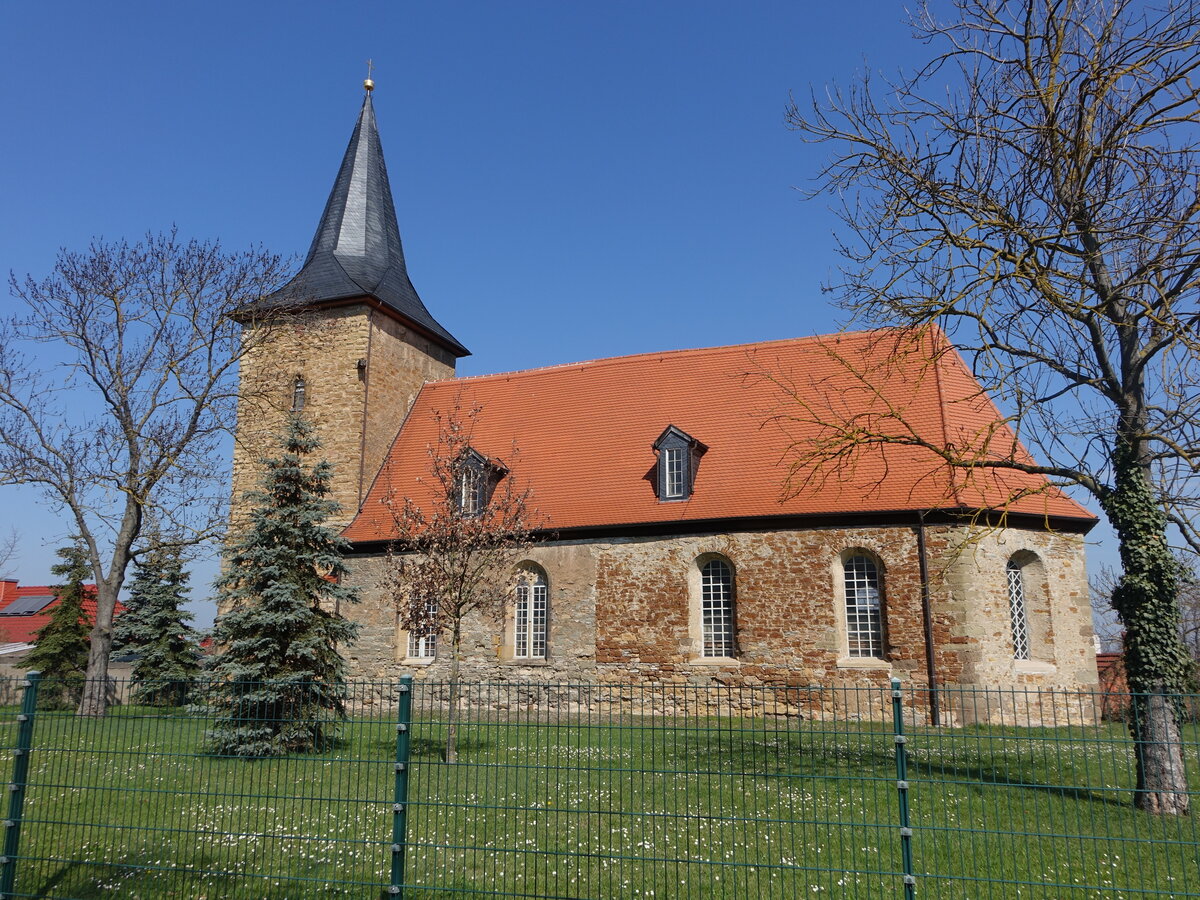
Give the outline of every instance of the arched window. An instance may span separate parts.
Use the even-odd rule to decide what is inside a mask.
[[[428,623],[426,627],[408,631],[408,639],[407,658],[412,659],[436,659],[438,606],[436,599],[427,603],[425,616]]]
[[[306,397],[306,382],[302,375],[297,375],[294,380],[291,410],[296,413],[304,409]]]
[[[861,554],[848,557],[843,563],[843,576],[848,653],[850,657],[883,659],[883,627],[880,580],[878,567],[873,559]]]
[[[1030,634],[1023,567],[1011,558],[1006,565],[1007,588],[1014,659],[1023,660],[1030,659]]]
[[[546,581],[542,573],[530,571],[520,574],[515,589],[515,605],[513,659],[544,659],[546,655],[548,610],[548,594]]]
[[[701,605],[702,657],[735,657],[735,622],[733,573],[729,564],[720,559],[711,559],[701,567]]]

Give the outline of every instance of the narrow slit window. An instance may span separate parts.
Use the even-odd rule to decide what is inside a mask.
[[[295,412],[299,412],[303,410],[306,400],[306,384],[305,380],[302,376],[298,375],[294,379],[291,411]]]
[[[733,657],[735,653],[734,637],[735,633],[733,577],[731,567],[722,560],[710,560],[701,569],[701,615],[703,646],[702,657]]]
[[[1014,658],[1018,660],[1028,660],[1030,656],[1029,628],[1023,572],[1021,566],[1011,560],[1007,563],[1006,570],[1011,634],[1013,646]]]
[[[878,568],[873,560],[866,556],[858,555],[847,559],[843,567],[848,654],[851,658],[883,658],[883,637],[881,595]]]

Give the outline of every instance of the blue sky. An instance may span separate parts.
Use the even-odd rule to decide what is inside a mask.
[[[0,271],[48,274],[59,246],[82,249],[93,236],[134,238],[176,225],[184,235],[219,239],[230,249],[257,243],[289,256],[306,251],[358,111],[367,57],[375,60],[375,104],[411,277],[430,311],[473,352],[458,369],[472,375],[638,352],[782,338],[835,330],[841,319],[820,289],[837,265],[833,219],[824,202],[801,199],[827,151],[807,146],[783,123],[787,98],[848,80],[865,66],[888,72],[921,59],[925,49],[910,38],[902,1],[858,0],[836,2],[551,2],[165,3],[161,2],[6,4],[0,16],[0,88],[4,121],[0,147]],[[24,582],[42,582],[70,527],[30,490],[0,487],[0,530],[15,524],[22,538],[21,556],[8,568]],[[212,564],[197,569],[194,596],[206,596]]]

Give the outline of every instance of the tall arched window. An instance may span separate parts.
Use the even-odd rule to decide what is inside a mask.
[[[515,590],[515,608],[513,658],[518,659],[542,659],[546,657],[548,610],[548,594],[546,580],[540,572],[523,572],[518,579]]]
[[[1006,565],[1007,588],[1014,659],[1025,660],[1030,659],[1030,637],[1025,585],[1022,567],[1011,558]]]
[[[701,601],[702,657],[735,657],[735,622],[733,573],[728,563],[719,559],[711,559],[701,567]]]
[[[881,587],[878,567],[873,559],[865,555],[853,555],[846,559],[843,566],[847,644],[849,657],[882,659],[884,654]]]

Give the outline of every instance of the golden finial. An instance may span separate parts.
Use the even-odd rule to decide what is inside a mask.
[[[363,83],[365,90],[369,93],[373,91],[374,87],[374,82],[371,77],[373,66],[373,61],[370,59],[367,60],[368,72],[367,78],[366,78]]]

